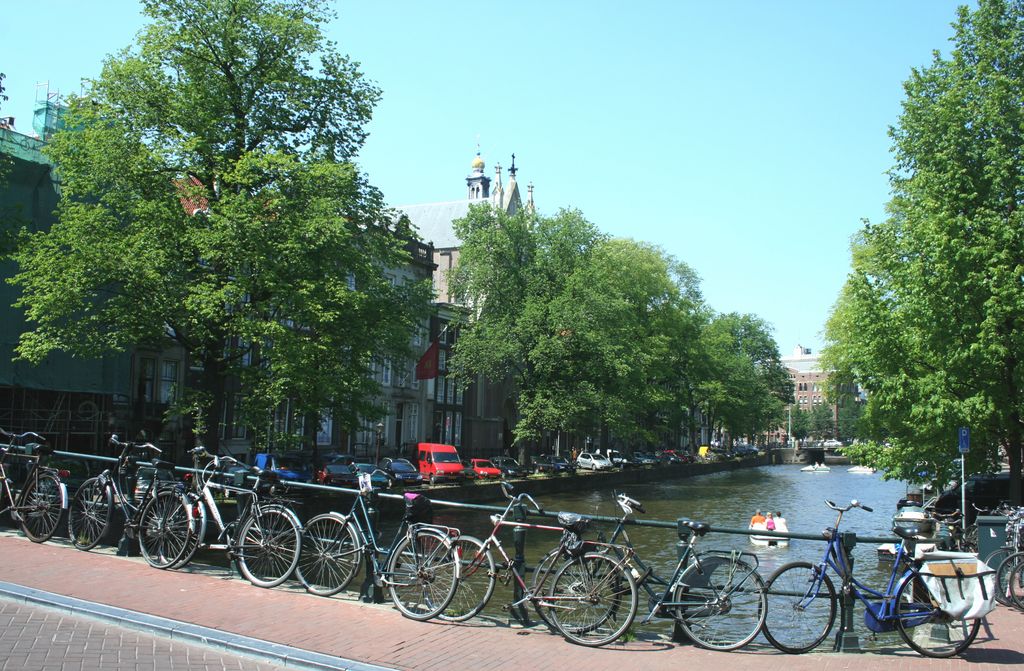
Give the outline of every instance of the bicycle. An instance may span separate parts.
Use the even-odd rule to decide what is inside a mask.
[[[56,469],[40,465],[40,460],[54,453],[52,446],[46,445],[43,437],[33,432],[14,434],[0,429],[0,436],[7,438],[8,445],[0,445],[0,482],[2,486],[0,504],[6,501],[6,507],[0,507],[0,514],[7,512],[31,541],[41,543],[50,539],[57,529],[62,512],[67,509],[68,501],[66,486],[61,480],[62,473]],[[11,481],[4,466],[5,457],[19,449],[25,453],[19,457],[29,460],[29,466],[20,490],[16,492],[11,488]],[[35,442],[23,444],[30,439]]]
[[[250,467],[227,455],[210,455],[203,446],[190,450],[195,468],[195,474],[185,495],[188,504],[189,518],[188,533],[181,553],[171,564],[170,568],[180,568],[188,564],[200,549],[224,550],[243,576],[253,585],[266,588],[278,586],[291,575],[299,560],[302,526],[296,514],[282,497],[277,496],[278,477],[276,473]],[[226,524],[214,491],[236,496],[238,511],[236,519]],[[230,485],[215,481],[215,477],[232,465],[246,468],[236,474],[235,484]],[[206,543],[208,522],[211,516],[216,527],[216,543]],[[256,475],[256,484],[251,488],[245,486],[245,474]],[[210,459],[205,465],[200,464],[202,459]]]
[[[536,524],[507,520],[513,510],[528,503],[541,515],[544,511],[528,493],[512,496],[510,484],[501,482],[502,489],[509,501],[504,511],[491,517],[494,527],[485,541],[463,535],[459,540],[459,554],[462,565],[459,589],[452,605],[440,617],[448,621],[465,621],[480,613],[490,600],[498,578],[507,585],[514,580],[523,595],[503,609],[511,610],[530,602],[543,621],[569,641],[583,646],[598,647],[619,639],[633,623],[638,606],[637,583],[628,567],[634,553],[631,547],[617,547],[598,541],[583,541],[581,535],[590,520],[574,513],[558,513],[559,526]],[[532,584],[527,586],[523,569],[509,557],[497,536],[498,531],[505,527],[557,531],[562,533],[559,544],[538,563]],[[491,549],[497,550],[501,559],[500,574]],[[612,549],[621,555],[613,558]]]
[[[648,595],[649,611],[640,624],[645,624],[656,618],[673,618],[685,634],[700,647],[727,652],[741,648],[757,637],[764,623],[767,611],[764,580],[757,571],[758,559],[753,553],[732,551],[695,551],[696,541],[711,529],[706,523],[680,519],[678,523],[679,536],[686,543],[671,577],[666,581],[637,555],[632,558],[639,585]],[[623,513],[609,541],[613,546],[622,545],[633,548],[626,531],[626,522],[633,514],[646,512],[640,502],[622,493],[615,493],[615,499]]]
[[[367,474],[348,514],[332,512],[319,515],[308,521],[302,536],[302,546],[296,576],[309,592],[321,596],[332,596],[347,587],[358,571],[361,564],[365,563],[375,586],[386,587],[396,608],[406,617],[420,621],[428,620],[440,614],[452,600],[458,584],[459,563],[455,554],[455,543],[459,537],[458,529],[432,524],[429,501],[423,494],[406,493],[406,512],[389,546],[381,546],[367,502],[376,496]]]
[[[996,600],[1003,605],[1015,605],[1013,596],[1010,592],[1012,587],[1010,577],[1017,565],[1024,561],[1024,534],[1021,529],[1024,524],[1024,508],[1014,508],[1004,501],[995,509],[991,511],[974,507],[979,512],[986,512],[1007,517],[1006,530],[1006,541],[1004,545],[989,554],[985,559],[986,564],[996,568]]]
[[[847,507],[840,507],[830,501],[825,501],[827,506],[838,513],[835,525],[822,532],[828,543],[820,563],[794,562],[780,567],[767,579],[768,614],[762,631],[770,643],[781,651],[794,654],[806,652],[816,647],[828,636],[834,624],[837,610],[837,592],[828,574],[829,569],[840,576],[842,593],[852,595],[869,610],[865,620],[874,632],[896,630],[907,645],[920,654],[930,657],[949,657],[960,653],[974,641],[980,627],[980,619],[958,620],[945,615],[930,594],[919,567],[906,547],[925,535],[919,527],[894,527],[894,532],[903,539],[897,546],[892,572],[883,591],[872,589],[853,577],[849,558],[839,533],[839,526],[845,512],[857,507],[872,513],[871,508],[853,500]]]
[[[149,443],[121,442],[116,434],[109,439],[109,444],[121,450],[113,473],[109,468],[82,483],[71,500],[68,516],[69,537],[75,547],[84,551],[94,548],[111,530],[114,507],[121,512],[125,521],[124,533],[127,539],[138,539],[141,553],[149,564],[157,568],[168,568],[180,550],[180,545],[172,548],[166,531],[174,527],[188,524],[187,502],[180,487],[168,482],[159,482],[159,473],[163,473],[166,479],[173,480],[174,464],[154,457],[150,462],[156,472],[137,503],[132,494],[132,480],[137,476],[138,452],[161,454],[161,449]]]

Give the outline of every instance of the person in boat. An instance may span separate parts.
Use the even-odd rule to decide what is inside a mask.
[[[765,517],[760,510],[757,510],[750,520],[750,527],[754,527],[756,525],[764,525],[766,521]]]
[[[766,513],[765,528],[770,531],[775,531],[777,527],[776,528],[776,523],[773,517],[773,513],[769,511]]]
[[[774,530],[780,532],[788,532],[788,525],[786,520],[782,515],[781,511],[777,511],[774,515]]]

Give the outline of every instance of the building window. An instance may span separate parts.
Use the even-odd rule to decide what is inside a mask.
[[[168,360],[164,360],[161,367],[160,388],[160,392],[159,399],[161,403],[170,403],[174,401],[178,377],[178,361]]]
[[[390,359],[385,359],[382,364],[382,384],[385,386],[390,386],[392,379],[392,365]]]
[[[454,423],[452,435],[452,444],[457,447],[461,446],[462,420],[462,412],[454,412]]]
[[[356,290],[356,278],[354,273],[350,272],[346,276],[347,286],[348,289],[354,291]]]
[[[139,395],[145,402],[152,402],[154,399],[156,359],[148,357],[140,357],[138,387]]]
[[[419,407],[415,404],[411,404],[408,408],[408,419],[406,431],[406,439],[410,441],[416,441],[419,435],[419,422],[418,413]]]
[[[447,373],[447,353],[445,349],[440,349],[438,353],[438,371],[441,373]]]

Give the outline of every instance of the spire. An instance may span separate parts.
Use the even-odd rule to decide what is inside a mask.
[[[531,181],[527,186],[528,194],[527,211],[531,213],[535,213],[535,206],[533,196],[534,187]]]
[[[467,196],[469,200],[476,200],[488,198],[489,196],[490,179],[484,175],[485,163],[481,157],[478,143],[478,147],[475,158],[471,161],[471,173],[466,179],[467,189],[468,193]]]
[[[502,169],[500,163],[498,163],[495,168],[496,172],[495,183],[492,199],[496,206],[503,209],[505,205],[504,198],[504,191],[501,177]]]
[[[517,170],[515,166],[515,155],[516,154],[512,153],[511,158],[511,166],[509,169],[510,180],[514,180],[516,175]]]

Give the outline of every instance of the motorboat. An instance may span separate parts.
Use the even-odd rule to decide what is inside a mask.
[[[750,543],[757,546],[776,547],[788,547],[789,539],[771,536],[750,535],[748,536]],[[748,528],[753,531],[768,531],[764,523],[758,523],[749,526]],[[776,528],[775,531],[786,532],[789,528]]]
[[[812,464],[799,469],[803,472],[815,472],[826,473],[831,471],[830,467],[820,463],[818,464]]]
[[[874,474],[876,471],[876,469],[872,467],[859,465],[847,469],[847,472],[855,474]]]

